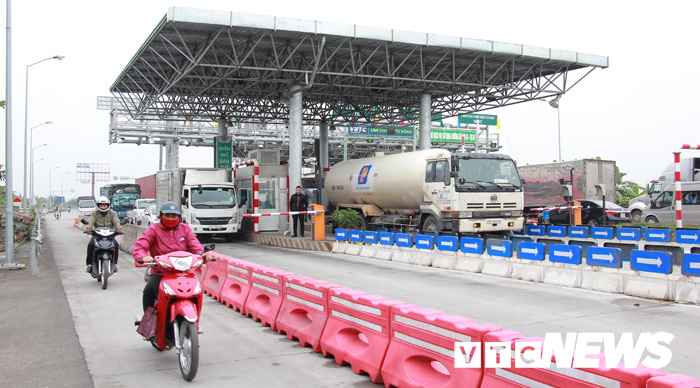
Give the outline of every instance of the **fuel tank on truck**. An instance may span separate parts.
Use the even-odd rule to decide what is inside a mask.
[[[400,211],[408,209],[420,209],[420,205],[424,200],[424,186],[427,160],[450,160],[450,152],[442,149],[425,150],[344,161],[337,164],[331,168],[326,179],[326,188],[329,201],[332,205],[345,204],[372,204],[385,211],[393,210]]]

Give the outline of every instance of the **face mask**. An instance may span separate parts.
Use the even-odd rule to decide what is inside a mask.
[[[176,227],[179,223],[179,218],[177,218],[173,220],[162,218],[161,221],[162,224],[166,227],[171,229]]]

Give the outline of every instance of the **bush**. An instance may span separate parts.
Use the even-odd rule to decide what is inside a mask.
[[[360,227],[361,223],[359,214],[356,210],[352,209],[341,209],[335,211],[331,217],[332,221],[341,229],[356,229]]]

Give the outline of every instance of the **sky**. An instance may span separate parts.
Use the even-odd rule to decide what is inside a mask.
[[[627,180],[642,184],[657,177],[672,160],[672,151],[681,143],[699,144],[700,130],[699,102],[700,76],[694,67],[700,62],[697,21],[700,4],[693,1],[601,1],[575,2],[553,1],[415,1],[284,1],[270,0],[255,2],[202,0],[94,1],[14,0],[12,4],[12,103],[13,191],[23,192],[24,165],[23,160],[26,65],[60,54],[65,60],[50,60],[29,68],[28,128],[50,120],[52,124],[35,127],[33,134],[35,150],[35,195],[46,196],[52,191],[70,198],[91,193],[91,185],[78,182],[75,177],[77,163],[108,163],[111,176],[135,178],[155,173],[158,168],[159,147],[108,144],[109,112],[95,109],[97,96],[110,96],[109,88],[172,5],[375,26],[561,49],[609,57],[610,68],[595,70],[560,99],[561,154],[564,160],[598,157],[615,161]],[[535,101],[484,112],[498,115],[502,128],[500,133],[503,152],[511,155],[521,164],[549,163],[557,159],[557,111],[543,101]],[[209,166],[213,159],[212,149],[180,147],[180,166]],[[5,165],[5,135],[0,142]],[[0,20],[6,20],[6,6],[0,12]],[[0,83],[5,96],[5,76]],[[694,156],[688,150],[682,156]]]

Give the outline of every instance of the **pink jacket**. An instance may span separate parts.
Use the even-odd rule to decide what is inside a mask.
[[[157,223],[150,226],[138,239],[133,246],[132,255],[135,260],[141,259],[147,256],[154,256],[162,255],[176,251],[187,251],[197,255],[203,253],[203,248],[188,225],[181,223],[174,229],[167,228],[160,223]],[[163,275],[169,273],[168,270],[157,267],[152,267],[152,273],[158,275]]]

